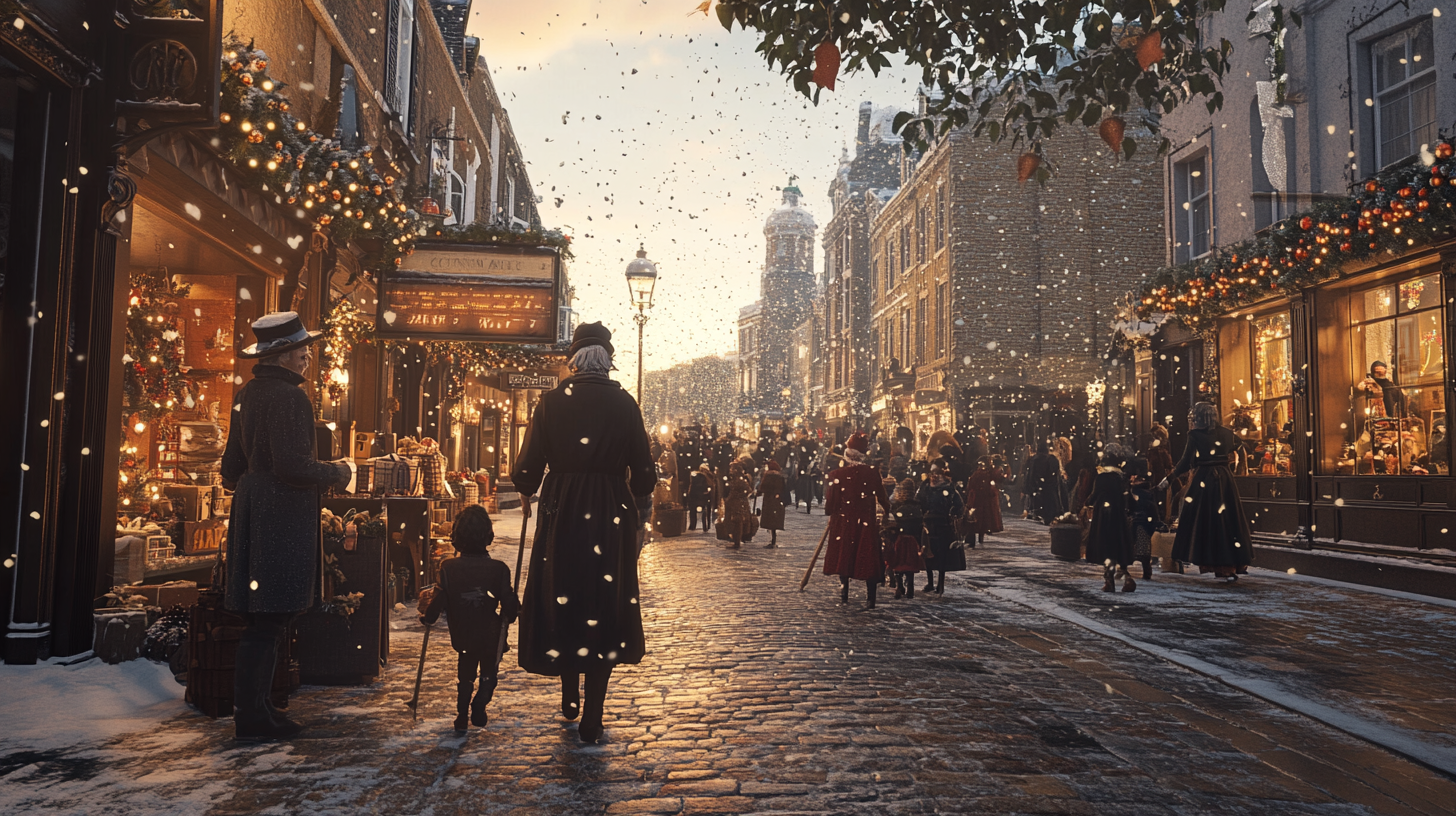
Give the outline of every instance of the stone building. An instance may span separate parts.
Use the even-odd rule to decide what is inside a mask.
[[[789,403],[790,365],[794,332],[810,311],[815,292],[813,261],[814,239],[818,227],[811,214],[800,205],[801,190],[791,180],[782,192],[782,204],[765,221],[766,257],[761,280],[760,301],[740,312],[740,380],[743,390],[745,411],[782,421],[791,408]]]
[[[1054,177],[1044,186],[1016,181],[1017,149],[955,131],[933,144],[925,154],[905,158],[902,188],[887,200],[871,195],[871,334],[877,378],[872,406],[874,420],[884,431],[908,426],[919,450],[934,430],[987,429],[993,451],[1019,455],[1022,446],[1050,436],[1071,436],[1075,444],[1088,444],[1088,385],[1099,383],[1117,302],[1142,275],[1143,265],[1163,258],[1161,173],[1155,151],[1144,148],[1131,160],[1120,160],[1091,132],[1070,128],[1048,146]]]
[[[840,440],[869,421],[873,372],[869,277],[870,261],[870,197],[883,191],[899,189],[901,140],[892,133],[891,121],[898,108],[876,108],[868,101],[860,104],[853,157],[846,148],[828,194],[834,211],[823,232],[824,268],[822,281],[823,303],[817,314],[823,326],[821,395],[825,425]]]

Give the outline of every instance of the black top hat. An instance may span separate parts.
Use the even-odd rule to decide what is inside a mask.
[[[574,356],[578,351],[591,346],[602,346],[610,356],[614,353],[614,348],[610,341],[612,334],[601,322],[579,324],[575,330],[572,343],[567,353],[568,360]]]
[[[239,356],[246,359],[252,359],[279,354],[316,342],[325,334],[321,331],[309,331],[303,325],[296,312],[289,311],[267,314],[252,323],[251,327],[257,342],[240,351]]]

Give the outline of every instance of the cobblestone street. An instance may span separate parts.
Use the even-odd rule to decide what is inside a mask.
[[[406,708],[420,641],[417,623],[393,633],[390,665],[380,683],[367,688],[306,688],[294,698],[293,713],[311,726],[308,737],[289,744],[235,746],[230,722],[187,712],[106,744],[45,752],[12,751],[0,738],[0,811],[39,813],[658,813],[1451,814],[1456,792],[1452,779],[1345,732],[1384,718],[1381,733],[1438,765],[1452,738],[1452,609],[1255,572],[1235,587],[1217,587],[1196,576],[1158,576],[1131,595],[1102,595],[1094,568],[1051,560],[1042,529],[1023,522],[970,554],[971,571],[950,576],[945,595],[883,601],[867,612],[861,584],[845,607],[837,604],[837,583],[817,574],[802,594],[797,584],[826,519],[792,512],[779,550],[762,550],[763,537],[734,552],[699,534],[650,543],[641,560],[649,656],[612,677],[604,744],[585,748],[557,713],[558,685],[520,672],[509,655],[487,729],[459,739],[452,730],[455,660],[444,637],[431,639],[422,722],[413,723]],[[1305,699],[1354,718],[1340,731],[1282,706]],[[1238,636],[1205,632],[1203,621],[1241,621]],[[497,538],[496,557],[515,558],[508,533]]]

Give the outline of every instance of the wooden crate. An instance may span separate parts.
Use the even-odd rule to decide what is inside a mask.
[[[187,683],[184,700],[208,716],[213,718],[233,716],[234,672],[237,645],[247,622],[240,616],[222,609],[222,592],[203,592],[193,607],[188,636]],[[271,698],[275,708],[286,708],[288,695],[300,686],[299,667],[291,652],[292,635],[287,631],[280,644]]]
[[[227,529],[223,520],[214,518],[203,521],[194,522],[190,521],[184,522],[184,554],[189,555],[212,554],[221,551],[226,541]]]

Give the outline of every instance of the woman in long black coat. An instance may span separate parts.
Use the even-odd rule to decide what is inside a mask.
[[[1216,407],[1209,403],[1197,403],[1189,415],[1190,429],[1183,455],[1171,474],[1157,488],[1165,489],[1169,481],[1191,470],[1193,474],[1185,500],[1180,510],[1172,556],[1176,561],[1196,563],[1202,572],[1214,572],[1216,576],[1232,583],[1251,561],[1252,551],[1251,529],[1232,477],[1231,464],[1239,449],[1238,439],[1231,430],[1221,425]]]
[[[226,607],[248,620],[237,647],[234,677],[235,735],[240,741],[275,739],[295,735],[302,729],[267,702],[275,670],[277,643],[291,619],[311,605],[317,580],[316,565],[319,554],[320,490],[335,484],[347,484],[352,473],[347,465],[316,461],[313,406],[301,386],[311,357],[311,346],[323,333],[306,331],[295,312],[267,314],[252,325],[257,342],[239,353],[242,358],[257,359],[252,379],[237,393],[220,470],[225,486],[236,486],[227,538]]]
[[[1065,511],[1062,492],[1062,484],[1060,460],[1049,452],[1047,443],[1040,443],[1036,454],[1030,461],[1023,492],[1029,495],[1030,514],[1048,525]]]
[[[1114,443],[1106,446],[1101,467],[1097,467],[1086,503],[1090,510],[1091,517],[1086,538],[1086,561],[1104,567],[1104,592],[1115,592],[1115,577],[1119,568],[1127,572],[1123,592],[1135,592],[1136,584],[1128,568],[1134,560],[1134,537],[1129,516],[1128,484],[1122,469],[1128,454],[1121,445]]]
[[[601,738],[605,693],[613,666],[638,663],[646,652],[638,586],[636,532],[639,523],[635,497],[650,495],[657,481],[642,417],[635,400],[606,374],[611,368],[610,332],[598,323],[579,325],[570,352],[572,374],[540,398],[511,477],[524,498],[523,509],[529,514],[529,498],[540,490],[539,512],[519,633],[518,664],[529,673],[562,678],[562,715],[569,720],[578,716],[580,674],[587,675],[579,736],[589,743]]]
[[[923,511],[926,534],[925,546],[927,579],[926,592],[943,593],[945,572],[963,571],[967,568],[964,548],[954,546],[957,539],[954,523],[964,512],[965,504],[959,492],[947,478],[941,465],[932,465],[928,481],[920,487],[917,497]]]

